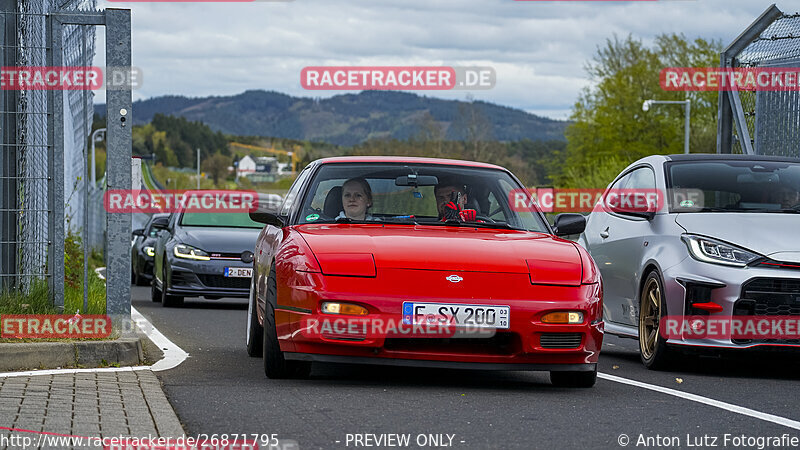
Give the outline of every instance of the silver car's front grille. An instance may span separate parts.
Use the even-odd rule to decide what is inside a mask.
[[[800,279],[772,278],[754,278],[743,284],[741,298],[734,304],[734,315],[751,316],[800,316]],[[800,344],[800,340],[794,339],[762,339],[758,340],[746,339],[733,339],[733,342],[738,344],[763,343],[786,344]]]
[[[752,315],[766,316],[783,315],[800,315],[800,279],[762,278],[757,278],[746,282],[743,286],[741,298],[741,313],[748,313]],[[745,303],[746,299],[753,301]]]

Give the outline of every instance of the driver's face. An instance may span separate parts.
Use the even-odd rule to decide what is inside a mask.
[[[448,186],[440,189],[437,189],[435,193],[438,210],[440,215],[444,214],[444,205],[449,202],[451,198],[451,194],[454,192],[461,192],[462,194],[460,205],[463,210],[467,201],[467,197],[464,191],[454,186]]]

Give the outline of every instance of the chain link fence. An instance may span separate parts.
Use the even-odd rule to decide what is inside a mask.
[[[720,92],[720,104],[719,153],[747,153],[768,155],[800,157],[800,93],[796,90],[778,91],[741,90],[734,92]],[[743,69],[800,67],[800,14],[785,14],[773,5],[733,42],[722,54],[722,67]]]
[[[52,276],[48,269],[48,259],[53,245],[63,245],[65,236],[52,234],[49,225],[53,213],[50,200],[54,127],[64,127],[64,173],[65,199],[57,199],[66,205],[67,220],[73,230],[80,230],[85,221],[82,213],[87,209],[84,196],[72,192],[82,192],[86,171],[85,151],[88,132],[91,127],[93,93],[86,90],[53,91],[30,89],[26,90],[3,90],[0,115],[3,124],[0,158],[0,289],[28,289],[34,283]],[[87,11],[96,8],[96,0],[36,0],[20,2],[2,0],[0,7],[2,65],[6,67],[43,67],[48,65],[48,53],[51,49],[48,39],[48,15],[57,11]],[[93,26],[65,26],[63,60],[65,66],[91,66],[95,51]],[[62,95],[64,99],[63,123],[55,123],[49,95]]]

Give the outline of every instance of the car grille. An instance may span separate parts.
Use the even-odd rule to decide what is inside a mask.
[[[212,252],[209,257],[213,260],[219,259],[228,260],[241,260],[241,252],[239,253],[218,253]]]
[[[540,344],[542,348],[553,349],[574,349],[580,347],[582,340],[582,333],[543,333],[540,337]]]
[[[800,316],[800,279],[766,278],[754,278],[743,285],[741,298],[734,304],[734,315],[771,316]],[[749,339],[733,339],[733,342],[738,344],[761,343],[790,344],[799,344],[800,340],[794,339],[761,339],[757,340]]]
[[[741,300],[738,300],[736,309],[739,314],[750,314],[760,316],[791,315],[800,315],[800,279],[788,279],[756,278],[745,283],[742,290]]]
[[[520,351],[521,345],[519,337],[513,333],[497,333],[490,338],[386,338],[384,344],[384,349],[392,351],[398,351],[432,353],[498,355],[511,355]]]
[[[198,276],[200,280],[205,286],[217,288],[244,289],[248,289],[250,286],[250,278],[227,277],[219,275],[212,275],[200,274]]]

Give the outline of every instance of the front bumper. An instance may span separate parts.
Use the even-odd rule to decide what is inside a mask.
[[[603,322],[598,319],[601,308],[601,294],[599,285],[582,285],[578,287],[552,286],[532,286],[528,274],[503,274],[505,286],[497,287],[491,278],[499,274],[470,273],[463,285],[451,288],[465,295],[445,297],[422,293],[428,283],[420,278],[429,277],[444,278],[445,274],[415,274],[417,280],[409,285],[408,277],[396,271],[383,271],[375,278],[334,277],[308,273],[289,278],[289,286],[279,286],[276,320],[280,345],[289,358],[307,360],[436,367],[462,367],[507,370],[595,370],[603,337]],[[367,336],[340,334],[308,333],[310,321],[322,321],[347,317],[323,314],[319,306],[326,301],[339,301],[361,305],[370,311],[369,317],[377,317],[384,322],[402,323],[402,305],[404,301],[415,301],[456,304],[499,305],[510,307],[509,327],[484,336],[467,335],[458,337],[407,337],[398,332],[388,336],[372,333]],[[540,316],[552,311],[583,311],[584,323],[570,325],[541,323]],[[402,286],[403,293],[387,292],[387,286]],[[496,286],[495,295],[490,297],[486,291],[487,286]]]
[[[223,260],[195,261],[176,258],[170,258],[170,278],[167,289],[167,294],[188,297],[197,297],[201,296],[212,297],[230,297],[245,298],[249,297],[250,278],[240,278],[224,277],[225,267],[235,267],[252,268],[252,264],[246,264],[241,261]]]
[[[708,317],[712,319],[730,319],[736,316],[749,315],[757,318],[784,317],[796,317],[800,320],[800,292],[794,285],[800,286],[800,270],[780,268],[750,267],[740,268],[704,263],[689,257],[677,265],[663,272],[667,304],[668,315],[672,316],[697,313],[690,305],[694,302],[710,301],[722,307],[722,311],[709,313]],[[800,348],[800,340],[762,339],[733,339],[729,336],[717,336],[713,338],[697,339],[683,335],[677,338],[670,337],[667,342],[673,345],[692,347],[704,347],[726,349],[748,349],[777,347]],[[774,292],[758,290],[758,284],[763,281],[769,283],[776,281]],[[757,307],[750,309],[754,299]],[[789,286],[789,290],[782,287]]]

